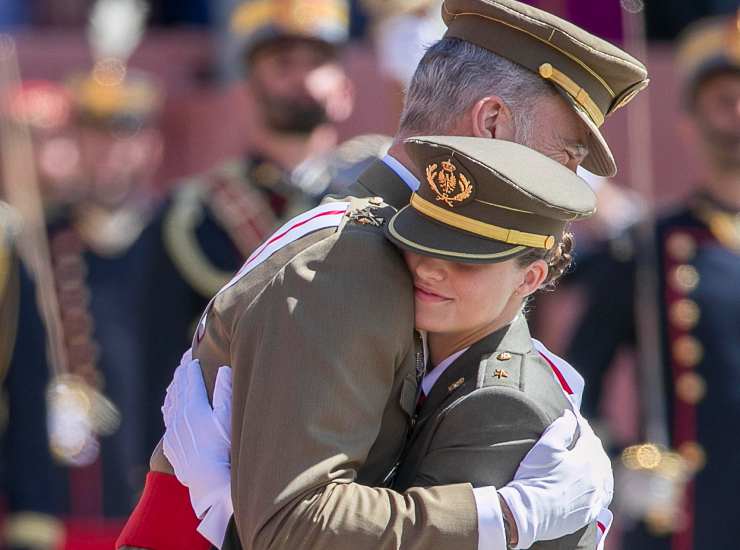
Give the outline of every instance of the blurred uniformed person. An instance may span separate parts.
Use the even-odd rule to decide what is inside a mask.
[[[221,503],[224,488],[233,487],[235,523],[229,531],[226,548],[239,548],[238,537],[246,548],[399,548],[407,545],[462,549],[507,542],[502,532],[487,525],[502,526],[498,494],[488,486],[487,496],[463,483],[401,493],[367,487],[381,485],[398,457],[413,417],[422,354],[413,332],[413,294],[408,272],[397,251],[385,241],[380,228],[393,209],[404,206],[426,175],[417,173],[402,141],[414,135],[454,133],[519,142],[541,151],[573,170],[581,163],[602,174],[613,174],[617,166],[599,129],[607,116],[628,103],[648,83],[645,66],[619,49],[551,15],[513,0],[447,0],[444,7],[447,35],[428,50],[414,77],[396,141],[384,159],[373,164],[348,191],[358,208],[330,201],[286,224],[211,303],[198,326],[193,354],[201,359],[207,386],[212,390],[218,366],[230,363],[234,370],[232,475],[175,494],[166,490],[171,470],[160,449],[154,453],[146,489],[118,544],[123,547],[183,548],[195,515],[211,514]],[[451,192],[454,179],[439,173],[439,184]],[[464,189],[453,195],[459,202],[469,197]],[[223,465],[230,455],[215,457]]]
[[[111,3],[98,4],[93,14],[97,36],[90,39],[96,63],[91,71],[68,81],[74,138],[79,156],[79,174],[72,187],[74,193],[64,193],[61,205],[48,216],[47,227],[52,275],[59,304],[62,336],[71,380],[81,380],[97,392],[63,392],[70,386],[51,378],[48,370],[32,368],[26,362],[43,344],[19,337],[15,354],[21,361],[8,380],[11,409],[8,438],[15,438],[9,455],[21,476],[8,471],[9,493],[32,492],[43,497],[42,510],[64,522],[66,548],[110,548],[143,483],[150,443],[145,439],[146,427],[159,417],[157,403],[149,408],[144,388],[148,383],[144,353],[145,278],[150,255],[144,231],[150,216],[149,184],[160,159],[162,143],[155,123],[162,93],[154,78],[131,68],[126,61],[135,44],[128,44],[124,51],[111,49],[104,39],[106,23],[133,32],[144,16],[138,3],[117,3],[111,18]],[[100,427],[100,437],[77,438],[91,422]],[[37,521],[26,521],[24,530],[8,531],[9,539],[21,532],[40,532]],[[29,316],[36,300],[22,298],[20,317]],[[24,477],[45,481],[39,493],[38,481],[24,488]],[[125,18],[117,8],[125,4],[130,10]],[[46,391],[51,381],[55,391]]]
[[[58,505],[61,516],[68,520],[68,546],[78,540],[98,541],[101,548],[110,546],[143,483],[146,461],[147,427],[158,419],[157,407],[142,388],[148,387],[149,374],[145,356],[146,304],[148,289],[146,275],[155,242],[145,230],[152,213],[151,179],[161,159],[162,141],[155,123],[162,92],[151,76],[135,71],[119,60],[99,60],[92,72],[74,78],[69,85],[74,103],[75,136],[79,147],[81,174],[75,197],[48,218],[49,249],[70,373],[79,377],[107,397],[120,415],[120,423],[97,442],[91,441],[69,457],[66,451],[56,458],[66,466]],[[62,417],[61,430],[70,428]]]
[[[700,22],[688,31],[678,49],[687,120],[685,128],[709,170],[686,203],[656,221],[654,250],[645,250],[645,246],[632,232],[606,243],[598,253],[580,260],[577,275],[585,286],[590,303],[575,332],[568,358],[584,374],[590,389],[583,404],[586,412],[595,414],[602,395],[604,375],[620,347],[634,346],[638,337],[635,300],[638,279],[636,269],[645,252],[657,258],[660,337],[661,365],[641,364],[641,369],[659,369],[667,398],[667,427],[672,447],[682,456],[690,474],[696,474],[682,495],[674,513],[666,509],[647,509],[647,520],[626,535],[625,547],[639,549],[734,548],[740,535],[733,513],[740,476],[736,467],[740,446],[740,438],[720,425],[716,419],[740,416],[738,337],[740,333],[740,291],[735,283],[740,277],[740,20],[724,18]],[[634,454],[641,449],[635,446],[625,454],[625,466],[632,469],[649,464]],[[633,496],[644,501],[643,494]]]
[[[150,281],[152,287],[150,344],[147,354],[153,370],[177,364],[184,349],[189,347],[195,323],[210,298],[223,286],[243,262],[279,223],[315,206],[326,193],[338,191],[353,181],[370,160],[383,153],[389,144],[382,136],[362,136],[339,146],[336,124],[349,116],[353,107],[353,87],[339,59],[348,35],[349,8],[346,0],[253,0],[239,4],[232,15],[230,33],[239,46],[239,62],[244,74],[243,86],[249,110],[233,114],[240,119],[250,148],[241,156],[182,183],[171,195],[150,229],[158,238],[163,251],[152,258]],[[172,371],[166,371],[158,382],[149,387],[153,400],[161,400]],[[153,443],[159,439],[163,425],[159,422],[151,426]]]
[[[24,223],[17,212],[4,203],[0,203],[0,324],[2,331],[0,342],[0,491],[6,506],[0,532],[0,546],[15,549],[57,549],[64,540],[65,530],[58,507],[62,476],[48,449],[46,391],[52,375],[47,354],[47,336],[38,303],[37,284],[19,255],[18,238],[23,230]],[[0,116],[9,118],[12,125],[21,121],[26,125],[34,147],[31,170],[35,169],[46,206],[53,209],[60,197],[64,195],[75,171],[76,162],[68,126],[71,104],[69,95],[62,85],[46,81],[30,81],[21,83],[17,90],[9,96]],[[61,148],[71,155],[67,162],[51,162]]]

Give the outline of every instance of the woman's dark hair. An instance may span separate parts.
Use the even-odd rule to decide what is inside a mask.
[[[565,232],[557,244],[551,250],[533,249],[517,258],[519,265],[524,267],[538,260],[543,260],[548,264],[549,270],[548,275],[541,288],[545,290],[553,290],[558,279],[568,270],[572,263],[573,259],[573,251],[575,244],[575,239],[572,233]]]

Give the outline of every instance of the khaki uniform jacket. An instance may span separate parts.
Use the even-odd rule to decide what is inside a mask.
[[[420,487],[465,482],[471,482],[475,487],[490,486],[502,487],[512,480],[521,461],[551,423],[563,414],[571,405],[550,367],[533,347],[526,320],[520,315],[511,325],[477,342],[458,358],[439,378],[419,411],[418,419],[403,457],[394,485],[399,490],[414,486]],[[536,543],[532,548],[552,550],[596,548],[596,529],[595,525],[558,540]]]
[[[193,352],[201,362],[210,391],[219,365],[231,365],[234,370],[232,462],[232,491],[238,534],[244,549],[346,549],[357,550],[402,549],[477,550],[477,514],[471,485],[466,483],[430,488],[413,488],[403,493],[379,487],[402,451],[415,407],[419,355],[413,334],[413,300],[411,280],[399,251],[384,238],[383,228],[346,219],[340,227],[316,231],[286,246],[214,299],[207,313],[204,336]],[[400,178],[382,163],[375,163],[349,192],[355,197],[380,196],[396,208],[408,203],[409,191]],[[390,207],[374,207],[368,199],[353,198],[350,213],[370,209],[373,219],[386,221],[395,211]]]

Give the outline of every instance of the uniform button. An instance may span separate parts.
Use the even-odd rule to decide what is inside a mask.
[[[511,353],[507,352],[502,352],[497,355],[497,360],[502,361],[507,361],[511,360],[512,356]]]
[[[695,301],[688,299],[680,299],[671,306],[669,314],[671,323],[682,330],[688,331],[695,327],[700,317],[700,309],[698,305]]]
[[[703,469],[706,463],[706,453],[704,448],[700,444],[695,441],[689,441],[680,445],[678,449],[679,453],[684,459],[689,469],[695,473]]]
[[[695,257],[697,246],[696,241],[690,234],[682,232],[671,234],[671,236],[666,240],[666,247],[669,254],[676,261],[684,263],[689,261]]]
[[[693,291],[698,285],[700,278],[697,270],[692,265],[684,264],[675,268],[671,274],[671,283],[675,290],[681,293],[687,294]]]
[[[691,368],[696,366],[702,361],[704,352],[702,344],[694,337],[689,335],[685,335],[675,340],[672,346],[672,352],[674,360],[680,365],[684,367]]]
[[[702,377],[692,371],[681,375],[676,382],[676,393],[680,399],[689,404],[695,405],[702,401],[706,393],[706,383]]]

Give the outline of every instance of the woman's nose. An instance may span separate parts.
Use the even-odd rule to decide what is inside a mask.
[[[439,281],[444,280],[446,273],[443,261],[429,257],[424,257],[417,263],[416,270],[417,276],[421,279],[426,280]]]

